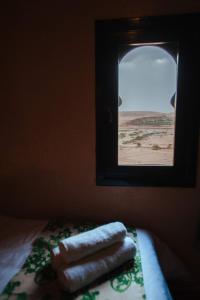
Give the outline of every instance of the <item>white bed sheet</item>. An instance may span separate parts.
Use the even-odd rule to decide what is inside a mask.
[[[47,223],[47,220],[39,220],[19,219],[4,217],[0,216],[0,290],[0,294],[9,281],[21,268],[31,251],[32,243]],[[138,241],[140,250],[142,267],[143,271],[144,285],[147,300],[172,300],[168,287],[161,270],[150,234],[146,230],[137,229]]]
[[[0,216],[0,294],[4,288],[11,278],[20,270],[31,251],[32,243],[44,227],[47,221],[41,220],[20,219]]]
[[[170,293],[165,279],[160,267],[155,249],[153,245],[153,241],[150,234],[146,231],[141,229],[137,229],[137,234],[139,247],[141,256],[141,260],[143,272],[144,285],[146,297],[147,300],[172,300],[172,297]]]

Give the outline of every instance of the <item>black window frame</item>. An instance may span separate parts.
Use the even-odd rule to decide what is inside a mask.
[[[200,53],[200,14],[186,14],[182,15],[157,16],[110,20],[96,20],[95,25],[96,91],[96,185],[103,185],[136,186],[170,186],[191,187],[195,186],[198,145],[199,123],[199,105],[200,97],[198,77],[200,68],[200,59],[198,56]],[[178,42],[179,55],[178,64],[177,100],[175,132],[174,166],[120,166],[117,164],[118,160],[118,65],[119,49],[131,43],[154,43],[157,42]],[[187,136],[187,142],[184,140]]]

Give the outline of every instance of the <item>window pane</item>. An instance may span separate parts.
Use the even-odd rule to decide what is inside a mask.
[[[119,98],[118,121],[118,164],[123,166],[128,165],[133,166],[137,165],[170,166],[174,166],[174,151],[175,129],[176,101],[177,77],[177,53],[171,52],[168,43],[152,44],[129,45],[129,49],[119,60],[118,71],[118,84],[119,88],[118,92]]]

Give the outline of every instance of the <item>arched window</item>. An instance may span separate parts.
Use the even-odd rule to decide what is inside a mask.
[[[198,81],[200,65],[200,45],[199,38],[200,14],[189,14],[187,15],[179,15],[96,21],[96,42],[95,46],[96,62],[96,179],[97,185],[171,186],[194,186],[195,181],[199,123],[199,104],[200,94]]]

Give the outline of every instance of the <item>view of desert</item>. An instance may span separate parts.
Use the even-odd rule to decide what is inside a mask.
[[[118,165],[166,165],[170,166],[173,165],[174,147],[174,113],[143,112],[119,112],[118,142]]]
[[[118,89],[118,165],[131,166],[139,165],[140,166],[158,166],[162,165],[167,166],[173,166],[174,162],[175,117],[176,113],[177,58],[177,56],[168,52],[170,45],[166,43],[154,44],[147,44],[137,45],[132,44],[125,54],[119,60]]]

